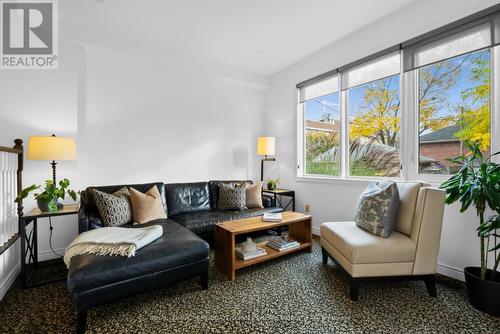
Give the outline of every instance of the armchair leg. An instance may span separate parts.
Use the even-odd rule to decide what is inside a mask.
[[[350,299],[353,301],[358,301],[359,295],[359,281],[358,281],[355,279],[351,279],[350,282]]]
[[[323,247],[321,248],[322,252],[322,262],[325,266],[327,264],[328,260],[328,254],[326,250]]]
[[[208,272],[202,272],[204,273],[200,274],[200,282],[203,290],[209,289],[208,288]]]
[[[85,333],[86,321],[86,316],[87,311],[85,310],[81,312],[78,312],[76,315],[77,326],[76,330],[77,334],[81,334]]]
[[[431,297],[437,297],[436,281],[435,276],[436,275],[428,275],[425,279],[424,277],[424,282],[428,292]]]

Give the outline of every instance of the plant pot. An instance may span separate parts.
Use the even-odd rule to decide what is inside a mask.
[[[46,201],[38,199],[37,201],[37,205],[39,209],[43,212],[56,212],[60,206],[60,205],[58,202],[57,198],[49,201]]]
[[[464,270],[469,303],[477,309],[494,316],[500,316],[500,272],[497,272],[494,281],[483,279],[480,278],[480,267],[466,267]],[[492,270],[488,269],[487,272],[487,277],[490,277]]]

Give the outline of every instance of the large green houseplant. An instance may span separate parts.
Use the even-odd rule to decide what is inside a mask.
[[[70,181],[65,178],[59,182],[59,187],[56,183],[55,185],[53,180],[46,180],[44,190],[40,193],[34,193],[34,197],[40,210],[42,211],[53,212],[57,211],[58,207],[58,199],[65,199],[66,193],[74,200],[76,200],[77,194],[74,190],[69,189]],[[14,201],[19,202],[28,197],[30,193],[40,189],[42,186],[34,184],[22,190]]]
[[[500,260],[500,165],[492,161],[493,156],[500,154],[500,152],[493,154],[489,157],[485,157],[481,151],[479,143],[465,142],[467,154],[451,159],[451,162],[461,165],[459,171],[440,186],[446,191],[446,203],[451,204],[458,201],[461,205],[460,212],[464,212],[473,204],[479,218],[479,225],[477,229],[477,234],[480,240],[480,267],[468,267],[464,269],[470,303],[477,308],[491,314],[500,315],[500,274],[498,270]],[[493,253],[493,266],[488,263],[489,253]],[[488,207],[494,213],[489,217],[485,217]]]

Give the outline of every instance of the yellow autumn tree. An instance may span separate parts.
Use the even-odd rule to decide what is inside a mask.
[[[490,146],[490,76],[489,55],[488,51],[481,51],[472,62],[471,73],[471,80],[479,82],[477,86],[467,89],[462,92],[462,98],[464,105],[460,107],[462,111],[459,117],[459,123],[462,129],[454,133],[456,137],[463,141],[471,141],[478,142],[483,151],[487,151]],[[470,100],[475,107],[470,107],[466,102]]]
[[[364,94],[364,104],[356,116],[350,120],[350,141],[363,137],[390,146],[395,146],[400,130],[400,104],[398,90],[391,88],[392,77],[367,84]],[[448,90],[456,84],[461,75],[464,64],[470,61],[469,57],[465,57],[456,62],[441,62],[419,69],[419,78],[419,134],[429,131],[435,131],[457,123],[460,118],[455,114],[450,113],[442,115],[440,113],[443,109],[450,108]],[[465,117],[475,117],[472,112],[463,118],[464,123],[468,122]],[[483,121],[474,128],[485,127]],[[462,136],[472,137],[471,132],[467,136],[464,129]],[[471,96],[480,93],[475,91]]]
[[[370,83],[364,91],[364,104],[359,112],[355,117],[351,119],[350,128],[350,140],[353,141],[361,137],[369,138],[385,145],[394,146],[400,129],[400,119],[399,114],[400,104],[397,90],[390,88],[393,78],[389,78],[384,80],[380,80]]]

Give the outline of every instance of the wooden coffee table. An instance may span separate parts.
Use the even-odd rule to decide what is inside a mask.
[[[235,280],[236,274],[236,270],[253,265],[285,255],[303,250],[312,251],[312,216],[300,213],[287,211],[282,214],[282,221],[278,223],[266,222],[262,221],[262,216],[218,223],[215,228],[215,266],[231,280]],[[235,240],[237,235],[279,227],[284,225],[288,226],[288,237],[299,242],[300,246],[292,249],[280,252],[266,246],[267,241],[256,244],[266,249],[267,254],[259,257],[247,260],[242,260],[236,257],[235,250]]]

